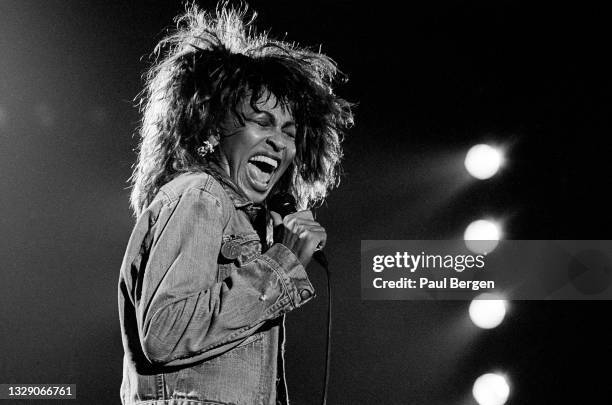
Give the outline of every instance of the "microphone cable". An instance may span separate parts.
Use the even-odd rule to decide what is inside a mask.
[[[330,370],[331,348],[332,313],[332,301],[331,278],[327,260],[322,251],[316,251],[314,256],[320,256],[320,259],[315,258],[321,266],[325,269],[327,282],[328,303],[327,306],[327,331],[326,344],[325,367],[325,371],[322,397],[321,404],[326,405],[327,401],[328,387]],[[316,253],[321,253],[320,255],[316,255]]]
[[[312,256],[325,270],[327,283],[328,304],[327,305],[327,329],[326,342],[325,365],[325,369],[321,402],[322,405],[327,405],[327,399],[329,383],[331,356],[331,342],[332,320],[332,299],[331,278],[329,268],[329,263],[323,251],[318,249]],[[271,197],[270,201],[268,204],[269,209],[276,212],[282,217],[296,212],[296,202],[294,197],[288,193],[280,193]]]

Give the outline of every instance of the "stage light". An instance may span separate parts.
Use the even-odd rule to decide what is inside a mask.
[[[467,152],[464,164],[468,172],[474,177],[482,180],[487,179],[496,174],[502,164],[504,159],[501,151],[486,144],[479,144],[474,146]]]
[[[477,378],[473,386],[472,392],[475,399],[479,405],[502,405],[507,401],[510,392],[510,388],[505,377],[499,374],[492,373],[488,373]]]
[[[500,225],[493,221],[481,219],[483,220],[477,220],[469,224],[464,233],[464,239],[467,247],[474,253],[487,254],[494,250],[498,244],[501,237],[501,232]]]
[[[500,297],[489,293],[483,293],[473,299],[469,307],[469,314],[470,318],[475,325],[483,329],[491,329],[497,327],[504,319],[506,312],[506,301]]]

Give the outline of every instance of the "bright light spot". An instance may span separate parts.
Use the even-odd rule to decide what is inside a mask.
[[[476,297],[471,303],[469,307],[469,315],[474,324],[479,327],[485,329],[491,329],[497,327],[504,319],[506,312],[506,301],[493,294],[487,293],[483,293]]]
[[[464,240],[466,241],[466,245],[472,252],[486,254],[495,249],[501,236],[500,226],[495,222],[487,220],[477,220],[469,224],[464,233]]]
[[[494,250],[499,242],[501,235],[501,230],[499,225],[495,222],[484,219],[480,219],[468,225],[463,234],[463,239],[465,239],[465,244],[472,252],[486,254]]]
[[[464,163],[467,170],[474,177],[482,180],[487,179],[495,175],[502,164],[504,159],[502,153],[497,149],[485,144],[479,144],[472,147],[467,154]]]
[[[500,229],[498,225],[492,221],[486,220],[476,220],[469,225],[466,229],[464,235],[464,239],[469,240],[499,240],[501,235]]]
[[[481,376],[475,381],[472,392],[475,399],[481,405],[503,405],[507,400],[510,392],[510,388],[505,377],[501,375],[492,373],[488,373]]]

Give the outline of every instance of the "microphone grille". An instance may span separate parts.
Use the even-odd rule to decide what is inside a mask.
[[[271,197],[268,204],[269,209],[276,212],[283,217],[289,214],[296,212],[296,201],[294,197],[289,193],[278,193]]]

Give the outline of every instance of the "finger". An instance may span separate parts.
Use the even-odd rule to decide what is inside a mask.
[[[317,250],[321,250],[325,247],[327,238],[327,234],[325,232],[323,236],[323,237],[319,242],[316,248]]]
[[[283,218],[282,222],[286,229],[291,230],[293,230],[296,224],[296,218],[290,215],[288,215]]]
[[[325,245],[327,237],[325,230],[321,226],[318,230],[310,229],[306,229],[299,232],[298,239],[305,239],[309,242],[311,242],[320,249]]]
[[[317,221],[301,218],[292,218],[287,221],[289,224],[289,222],[293,223],[297,225],[302,225],[310,227],[315,226],[321,226],[320,223],[316,222]]]
[[[304,230],[316,227],[320,227],[320,224],[314,221],[297,218],[289,218],[289,220],[286,216],[283,220],[283,224],[287,230],[293,233],[300,233]]]
[[[326,233],[325,229],[321,225],[317,223],[309,224],[294,222],[292,228],[289,230],[294,233],[301,233],[305,231],[307,231],[315,233]]]
[[[296,213],[297,214],[299,218],[305,219],[312,220],[314,221],[314,217],[312,211],[308,210],[304,210]]]
[[[291,228],[291,232],[297,235],[301,235],[303,232],[307,232],[307,228],[299,224],[295,223],[292,229]]]
[[[300,211],[287,215],[291,217],[306,219],[309,220],[314,220],[314,218],[311,210],[304,210],[302,211]]]
[[[270,214],[272,218],[273,222],[273,224],[275,227],[280,225],[283,224],[283,218],[277,213],[273,211],[270,211]]]
[[[286,215],[283,219],[283,223],[284,222],[286,226],[290,221],[294,220],[305,221],[314,221],[313,215],[311,211],[307,210],[303,210],[305,211],[301,211]]]
[[[302,224],[295,222],[293,227],[290,229],[288,229],[289,232],[297,235],[300,239],[304,237],[306,233],[311,233],[315,237],[321,238],[325,236],[325,229],[317,223],[311,224]]]
[[[315,250],[321,250],[325,247],[327,238],[327,235],[325,229],[321,227],[317,228],[319,229],[313,230],[312,231],[313,239],[317,242],[315,246]]]
[[[324,245],[324,240],[322,240],[319,236],[321,235],[315,235],[311,233],[312,234],[306,235],[306,242],[308,251],[313,252],[317,250],[321,250]]]

